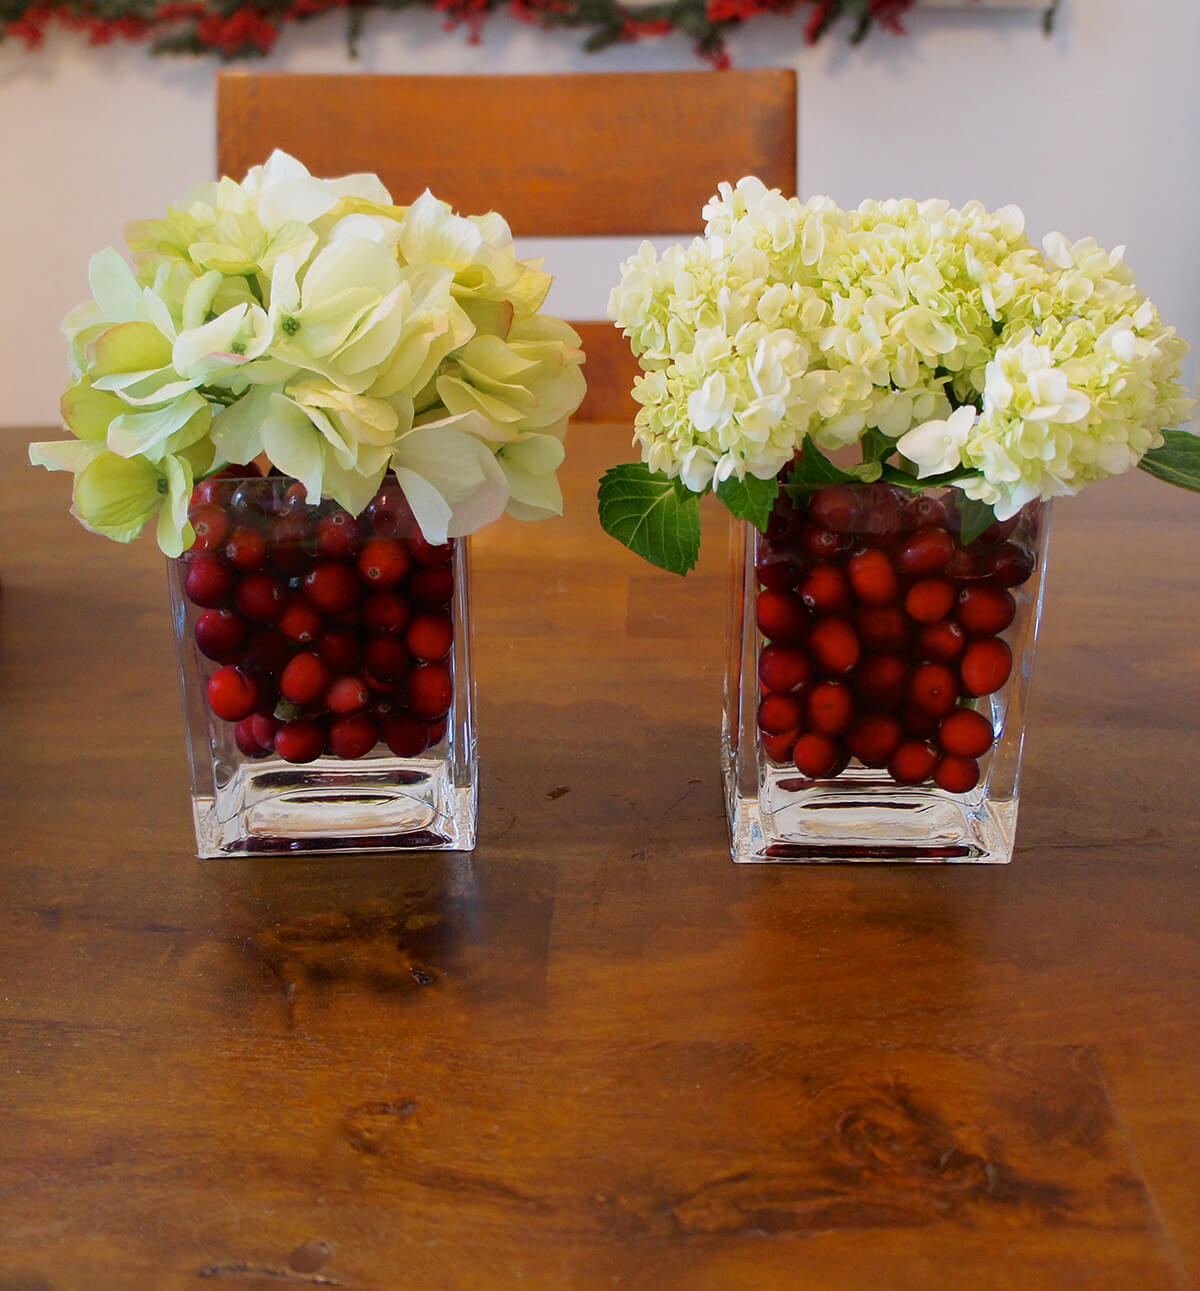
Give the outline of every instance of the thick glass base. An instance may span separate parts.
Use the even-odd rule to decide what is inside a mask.
[[[1017,813],[1017,802],[990,799],[982,786],[966,794],[948,794],[932,786],[899,787],[884,773],[853,766],[832,781],[809,781],[784,768],[768,769],[757,797],[739,797],[734,790],[732,758],[725,756],[732,858],[738,862],[835,862],[1006,863],[1011,860]]]
[[[414,850],[470,850],[476,843],[476,806],[473,788],[454,785],[445,760],[380,757],[351,768],[334,758],[323,758],[300,768],[278,759],[238,766],[229,782],[213,796],[193,798],[198,852],[201,858],[274,854]]]

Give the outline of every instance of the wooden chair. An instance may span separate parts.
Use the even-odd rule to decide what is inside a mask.
[[[500,210],[518,237],[571,236],[691,235],[701,232],[701,208],[720,182],[752,174],[792,195],[796,184],[796,81],[792,69],[647,74],[489,75],[474,76],[322,75],[232,71],[219,75],[217,128],[219,172],[238,178],[279,146],[323,177],[368,170],[378,174],[399,203],[409,203],[427,187],[464,214]],[[630,421],[636,406],[629,393],[637,367],[626,342],[610,323],[575,323],[583,338],[589,391],[578,420]]]

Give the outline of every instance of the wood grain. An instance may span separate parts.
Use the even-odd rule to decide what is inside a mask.
[[[378,174],[400,204],[412,202],[427,187],[464,214],[500,210],[518,236],[690,234],[700,231],[700,210],[719,184],[752,174],[792,196],[796,181],[796,77],[793,69],[762,68],[712,72],[436,76],[320,75],[228,70],[218,76],[218,164],[220,173],[239,179],[278,147],[301,159],[314,175],[331,176],[364,171]]]
[[[1200,1286],[1200,1093],[1199,796],[1196,500],[1138,475],[1057,505],[1015,861],[1009,867],[736,867],[729,863],[717,771],[726,529],[709,507],[701,567],[686,581],[650,570],[602,535],[593,515],[597,475],[629,454],[629,425],[579,426],[568,435],[567,517],[532,527],[503,522],[473,540],[482,771],[481,843],[473,855],[199,862],[193,857],[185,759],[160,557],[148,543],[122,550],[85,533],[66,516],[68,481],[24,467],[24,434],[0,436],[0,821],[4,842],[0,879],[0,1291],[352,1288],[358,1291],[795,1291],[943,1291],[1168,1291]]]

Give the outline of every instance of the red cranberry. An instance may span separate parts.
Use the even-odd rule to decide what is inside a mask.
[[[404,580],[412,566],[411,558],[403,545],[395,539],[372,538],[364,544],[357,560],[357,568],[363,581],[373,587],[381,588],[392,587]]]
[[[912,528],[919,529],[936,526],[944,527],[951,522],[953,513],[948,501],[943,497],[931,494],[916,493],[909,497],[905,505],[905,520]]]
[[[429,744],[429,730],[425,723],[408,714],[381,717],[381,726],[384,739],[392,753],[399,757],[417,757]]]
[[[185,579],[185,593],[192,602],[202,607],[215,608],[223,605],[232,592],[235,581],[234,572],[217,557],[207,553],[201,553],[189,558]]]
[[[756,575],[760,586],[774,591],[787,592],[794,587],[799,571],[793,563],[784,557],[764,551],[760,553],[755,563]],[[410,580],[410,591],[421,574],[433,571],[422,570]]]
[[[952,662],[960,656],[966,645],[966,637],[961,627],[953,621],[946,620],[928,624],[923,627],[918,638],[917,652],[920,659],[946,663]]]
[[[272,564],[279,572],[288,577],[298,575],[307,569],[310,557],[309,549],[311,534],[311,524],[303,514],[293,513],[279,516],[271,522],[269,533],[269,553]]]
[[[909,689],[910,699],[916,706],[937,717],[943,716],[953,710],[959,695],[958,684],[953,672],[944,664],[931,662],[921,664],[914,670]]]
[[[197,508],[210,505],[220,507],[223,511],[234,487],[228,482],[231,477],[227,473],[227,469],[196,483],[193,489],[190,505]]]
[[[861,717],[850,729],[847,736],[848,751],[865,766],[873,768],[885,767],[901,743],[903,734],[899,721],[892,715],[877,713]]]
[[[412,533],[408,544],[413,558],[421,566],[435,566],[447,564],[451,561],[454,552],[455,540],[451,539],[445,543],[435,545],[428,542],[418,530]]]
[[[797,769],[806,777],[812,779],[820,779],[832,775],[838,766],[842,756],[841,751],[836,743],[828,737],[817,733],[808,733],[799,737],[794,747],[793,756]]]
[[[279,579],[266,572],[253,572],[243,576],[239,582],[234,597],[236,607],[247,618],[257,622],[274,623],[280,616],[287,599],[286,587]]]
[[[756,597],[756,619],[759,630],[767,639],[793,644],[802,642],[807,634],[808,616],[802,603],[790,593],[765,590]]]
[[[273,748],[275,735],[283,723],[271,713],[258,712],[248,719],[255,739],[263,748],[269,750]]]
[[[838,533],[850,533],[857,530],[862,512],[862,499],[858,487],[834,484],[818,490],[813,494],[809,504],[809,513],[812,520],[826,529]]]
[[[799,548],[806,555],[816,560],[829,560],[850,549],[854,540],[847,534],[837,533],[817,525],[810,524],[802,530],[799,539]]]
[[[331,680],[328,667],[318,654],[310,652],[301,652],[292,657],[283,670],[280,679],[280,693],[287,699],[300,706],[311,706],[324,694]]]
[[[441,664],[423,664],[413,669],[408,678],[407,693],[408,704],[414,715],[429,722],[445,715],[450,709],[454,695],[453,683],[449,670]]]
[[[929,744],[923,741],[910,739],[901,743],[892,756],[887,767],[889,775],[899,785],[915,785],[928,780],[932,774],[938,757]]]
[[[368,640],[363,651],[363,665],[370,675],[384,683],[389,683],[401,680],[408,675],[412,662],[408,651],[402,641],[393,636],[377,636]]]
[[[380,737],[379,727],[367,714],[359,712],[335,717],[329,726],[329,748],[334,756],[345,759],[356,759],[364,756],[374,748]]]
[[[817,733],[831,736],[839,735],[849,727],[854,715],[854,702],[849,686],[839,682],[822,682],[814,687],[808,697],[807,707],[810,727]]]
[[[926,578],[913,583],[905,595],[904,608],[910,619],[923,624],[931,624],[944,618],[954,606],[956,591],[954,584],[943,578]]]
[[[427,744],[429,748],[439,744],[445,737],[448,727],[448,715],[427,723]]]
[[[947,563],[944,572],[946,576],[957,582],[967,582],[976,581],[987,576],[987,572],[980,560],[974,546],[964,548],[957,548]]]
[[[907,694],[909,671],[906,661],[900,655],[887,653],[868,656],[858,667],[854,680],[854,687],[864,706],[870,709],[889,709],[897,707],[904,699]]]
[[[397,591],[386,589],[369,593],[362,603],[362,621],[372,633],[396,635],[403,633],[413,616],[409,604]]]
[[[1008,538],[1018,524],[1020,517],[1020,511],[1004,521],[996,521],[983,531],[979,538],[980,542],[986,545],[998,544]]]
[[[759,655],[758,672],[760,682],[768,691],[789,692],[804,692],[809,686],[812,676],[812,666],[808,656],[796,648],[780,644],[768,644],[763,647]]]
[[[800,699],[793,694],[773,693],[768,694],[761,702],[758,709],[757,720],[759,729],[767,734],[778,735],[799,728],[803,720],[804,710]]]
[[[362,655],[362,650],[358,634],[348,627],[335,626],[327,628],[317,639],[315,648],[317,653],[325,660],[334,674],[351,674],[358,668]]]
[[[895,602],[899,593],[899,581],[890,560],[884,552],[876,548],[867,548],[851,557],[847,569],[849,580],[855,595],[860,603],[873,606],[882,606]]]
[[[981,713],[973,709],[959,708],[944,718],[939,728],[938,741],[942,749],[948,754],[972,758],[982,757],[993,745],[994,734],[991,722]]]
[[[274,744],[276,753],[285,760],[294,763],[308,763],[319,757],[324,750],[325,738],[321,724],[310,718],[297,718],[282,725],[275,735]]]
[[[978,784],[980,777],[980,770],[978,764],[973,758],[948,755],[939,760],[934,771],[934,779],[936,784],[948,792],[957,794],[966,793]]]
[[[918,740],[927,740],[935,735],[940,720],[939,716],[925,710],[915,703],[910,702],[901,707],[899,715],[906,734]]]
[[[356,676],[341,676],[332,682],[326,691],[323,702],[325,707],[331,712],[339,714],[351,713],[366,708],[370,700],[370,692],[364,681]]]
[[[239,749],[246,757],[259,758],[269,755],[272,745],[263,745],[257,738],[253,728],[254,717],[246,717],[237,722],[234,728],[235,741]]]
[[[1035,558],[1032,552],[1009,541],[990,553],[986,559],[984,567],[991,580],[1004,587],[1012,587],[1022,585],[1032,575],[1035,564]]]
[[[798,592],[803,603],[815,612],[822,613],[843,614],[849,612],[852,602],[849,582],[843,569],[830,563],[823,562],[813,566],[799,583]]]
[[[209,504],[191,508],[189,519],[195,534],[193,550],[211,552],[218,549],[229,530],[229,522],[226,514],[220,507]]]
[[[236,661],[247,631],[245,622],[226,609],[206,609],[198,616],[194,629],[197,646],[206,657],[219,663],[232,663]]]
[[[773,761],[780,763],[785,763],[792,760],[794,747],[799,735],[797,728],[777,735],[760,732],[760,741],[764,750]]]
[[[282,671],[291,655],[291,648],[286,638],[273,628],[260,628],[251,635],[243,652],[242,667],[260,683],[273,682]]]
[[[330,614],[336,614],[351,610],[360,600],[361,587],[353,569],[349,566],[331,562],[322,562],[313,567],[302,581],[303,590],[308,599],[320,609]]]
[[[843,675],[850,673],[859,661],[860,645],[853,627],[847,619],[836,617],[826,617],[817,622],[810,633],[809,644],[810,653],[820,669],[828,674]]]
[[[449,654],[453,644],[454,634],[452,622],[446,615],[427,611],[415,615],[405,634],[405,642],[410,653],[415,659],[426,662],[437,662]]]
[[[252,526],[276,515],[281,506],[282,499],[275,494],[273,485],[265,481],[265,477],[256,476],[237,485],[230,498],[229,509],[235,524]]]
[[[453,595],[454,587],[453,572],[447,564],[420,568],[409,578],[406,589],[410,598],[419,604],[432,608],[439,608],[449,603]]]
[[[278,628],[288,639],[298,644],[306,645],[314,641],[320,633],[324,623],[323,617],[309,601],[301,595],[294,595],[287,600],[277,621]]]
[[[896,556],[897,567],[904,576],[912,578],[922,578],[937,574],[943,571],[955,551],[955,542],[949,532],[942,528],[926,528],[910,536],[899,549]]]
[[[862,506],[859,524],[860,532],[869,539],[878,541],[888,539],[898,534],[905,523],[904,515],[906,500],[893,486],[880,482],[862,489]]]
[[[1008,644],[998,637],[988,637],[970,641],[960,661],[959,669],[964,691],[971,696],[987,695],[999,690],[1006,682],[1011,671],[1012,655]]]
[[[217,717],[230,722],[237,722],[253,713],[258,703],[258,691],[254,681],[237,667],[228,664],[216,671],[207,683],[206,692],[209,705]]]
[[[896,605],[878,607],[872,606],[860,606],[854,610],[853,620],[863,646],[870,650],[897,651],[906,649],[909,643],[910,633],[909,623],[900,607]]]
[[[244,527],[234,528],[228,536],[222,550],[225,560],[236,568],[243,571],[253,571],[260,570],[265,566],[267,558],[267,543],[265,537],[257,531]]]
[[[374,499],[368,504],[363,517],[366,529],[374,535],[391,539],[407,536],[413,532],[415,522],[410,508],[398,484],[393,480],[384,483]]]
[[[955,617],[965,632],[973,636],[990,636],[998,634],[1010,625],[1015,615],[1016,604],[1012,595],[1003,588],[981,583],[967,586],[959,593]]]
[[[361,546],[361,532],[357,520],[341,507],[320,518],[317,528],[317,545],[320,556],[332,560],[350,560],[357,556]]]

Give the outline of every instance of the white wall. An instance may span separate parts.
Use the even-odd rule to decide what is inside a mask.
[[[1200,346],[1200,183],[1197,172],[1200,113],[1200,5],[1192,0],[1064,0],[1055,36],[1043,38],[1036,13],[980,9],[912,14],[908,39],[877,34],[853,50],[837,34],[812,50],[802,46],[802,18],[759,20],[730,45],[737,65],[794,65],[800,70],[800,192],[827,193],[845,205],[869,196],[938,196],[1022,205],[1035,238],[1057,227],[1074,237],[1091,234],[1106,245],[1125,244],[1141,285],[1184,336]],[[213,60],[152,58],[138,46],[90,49],[75,35],[58,33],[36,54],[11,41],[0,48],[0,172],[4,178],[0,235],[0,425],[54,423],[65,370],[59,321],[86,294],[86,264],[93,250],[120,243],[125,220],[152,216],[215,169]],[[432,13],[369,16],[362,59],[347,58],[337,16],[289,32],[266,65],[293,71],[548,72],[675,69],[698,66],[685,40],[673,37],[590,56],[579,52],[579,33],[543,33],[504,18],[489,22],[480,45],[469,45],[465,32],[445,33]],[[550,268],[564,276],[551,304],[568,317],[599,316],[626,244],[605,241],[596,246],[527,244],[528,253],[551,252]],[[1186,375],[1195,387],[1195,354]]]

